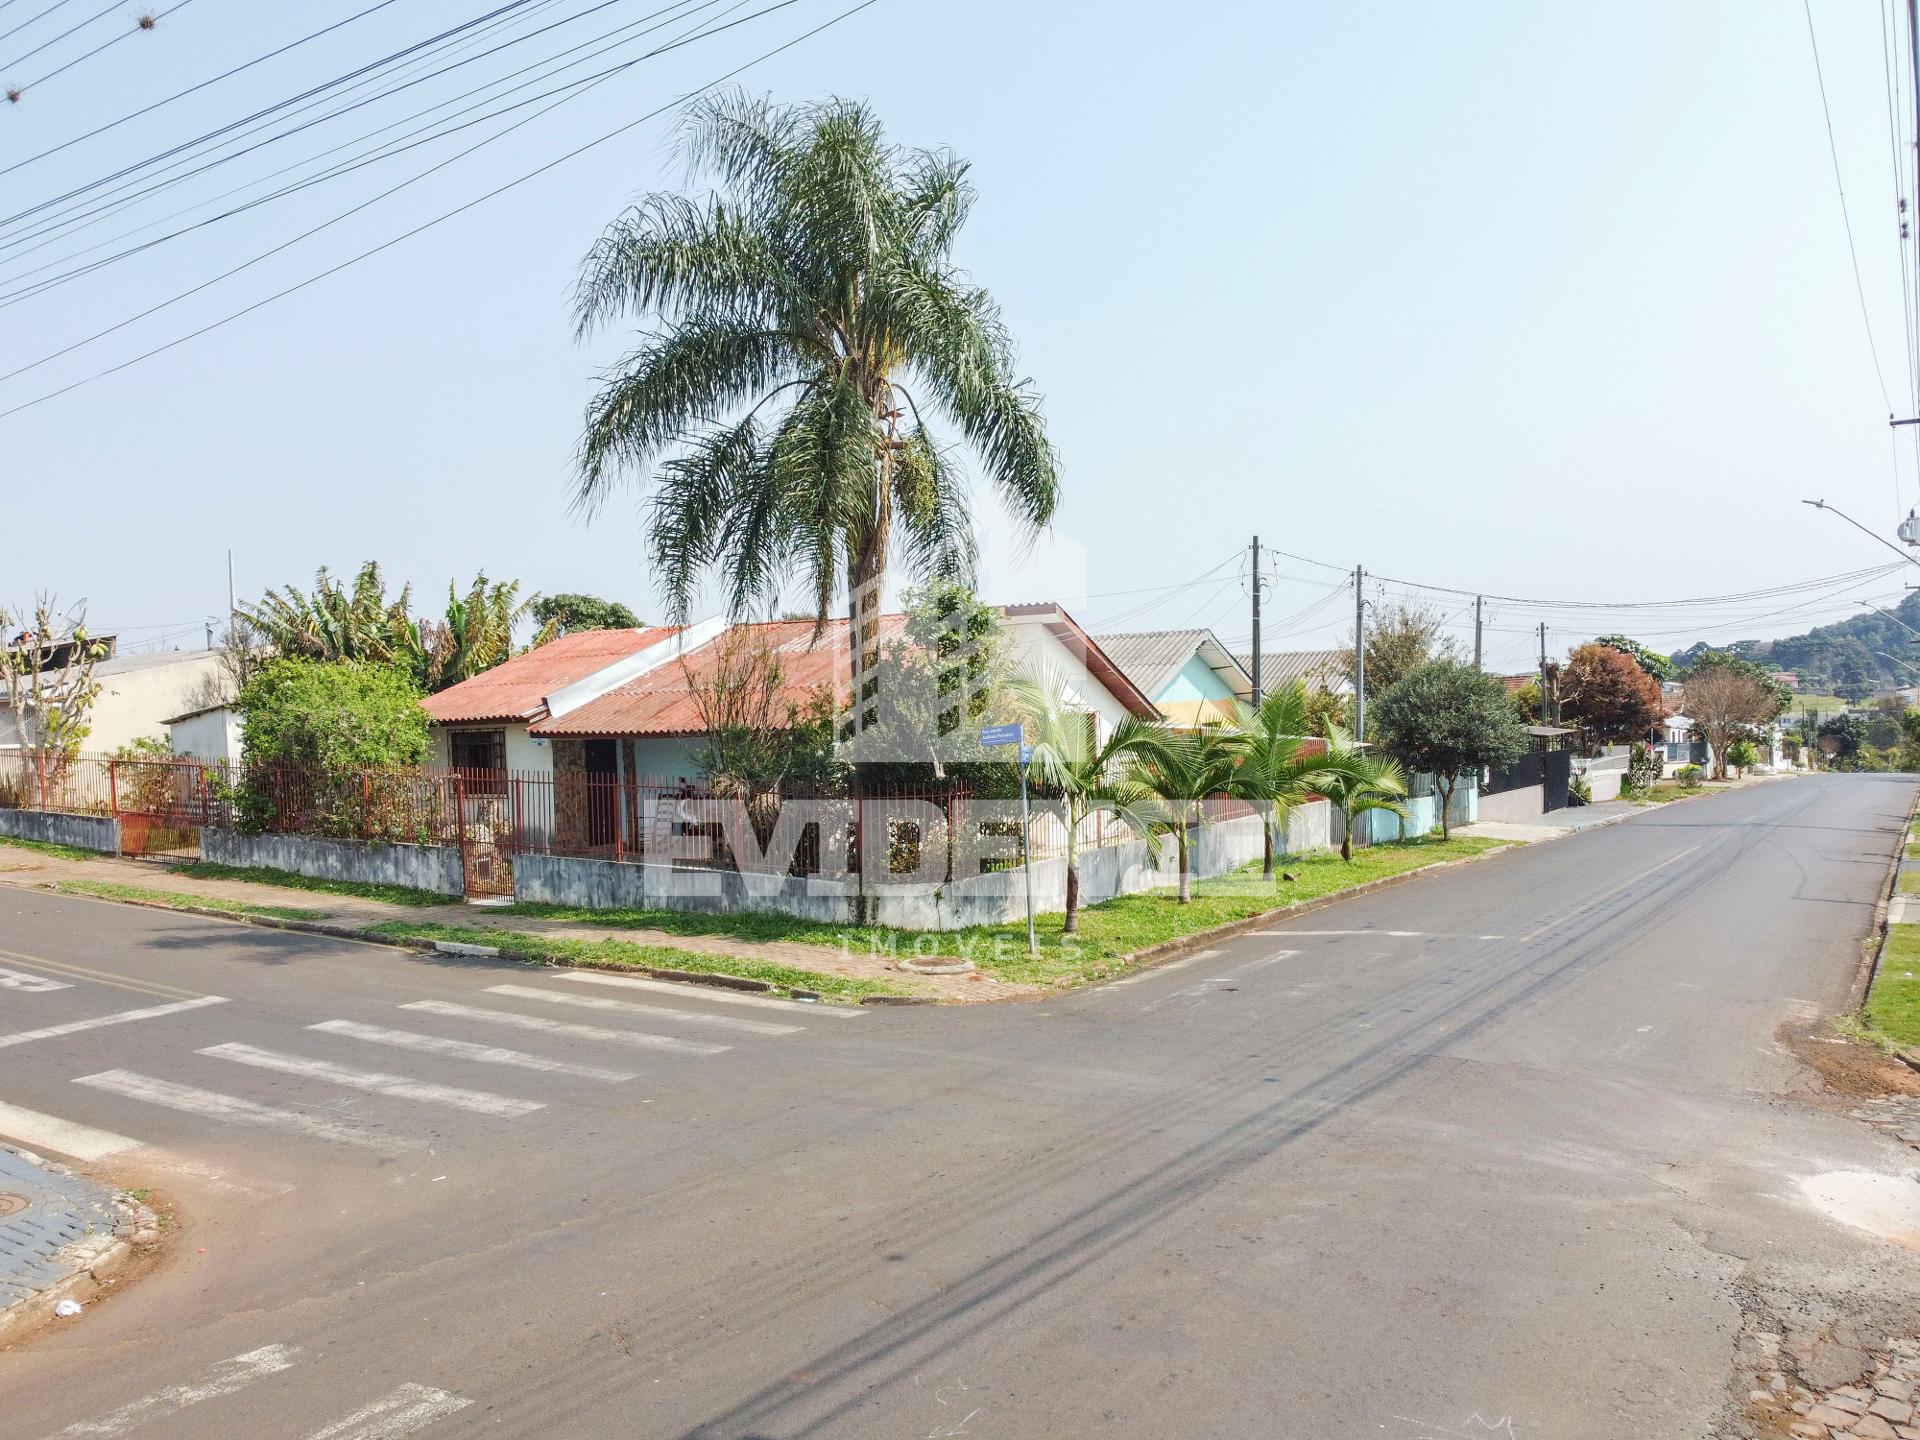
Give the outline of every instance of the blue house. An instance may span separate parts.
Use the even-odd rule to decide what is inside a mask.
[[[1236,658],[1207,628],[1186,629],[1110,634],[1094,637],[1098,646],[1135,687],[1147,696],[1169,723],[1184,729],[1233,718],[1234,701],[1251,701],[1252,679]]]

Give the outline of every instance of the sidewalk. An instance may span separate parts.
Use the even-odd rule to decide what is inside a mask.
[[[1621,822],[1638,814],[1650,812],[1682,800],[1642,803],[1629,800],[1614,800],[1581,806],[1571,806],[1543,814],[1537,821],[1525,822],[1486,821],[1453,826],[1454,833],[1463,836],[1496,839],[1525,843],[1557,839],[1573,833]],[[1751,775],[1716,783],[1702,794],[1681,799],[1696,799],[1791,777],[1793,772],[1770,775]]]
[[[1036,992],[1038,988],[986,978],[917,976],[892,968],[888,956],[851,945],[841,948],[788,941],[758,941],[717,934],[694,934],[515,915],[496,907],[451,900],[442,905],[406,905],[361,897],[224,879],[203,879],[172,873],[164,863],[104,856],[77,861],[0,844],[0,884],[29,888],[74,881],[135,887],[206,900],[312,912],[310,919],[361,930],[388,923],[511,931],[576,941],[612,941],[700,955],[776,964],[849,979],[878,981],[907,994],[950,1000],[1000,999]]]
[[[160,1235],[154,1214],[132,1196],[111,1190],[27,1151],[0,1145],[0,1341],[23,1328],[55,1315],[55,1307],[67,1298],[84,1305],[136,1246],[155,1244]]]

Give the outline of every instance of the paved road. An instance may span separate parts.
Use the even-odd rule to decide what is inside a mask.
[[[1901,1170],[1905,1154],[1879,1133],[1805,1103],[1806,1075],[1772,1037],[1782,1022],[1840,1006],[1914,787],[1904,778],[1806,778],[1691,803],[1318,912],[1103,990],[1036,1004],[841,1015],[388,951],[46,895],[0,893],[0,966],[67,986],[0,990],[1,1132],[84,1153],[177,1199],[189,1220],[168,1267],[68,1328],[0,1358],[0,1436],[284,1437],[965,1437],[1354,1435],[1704,1436],[1726,1421],[1736,1333],[1790,1306],[1867,1305],[1886,1323],[1914,1323],[1920,1257],[1837,1223],[1800,1199],[1799,1178],[1835,1168]]]

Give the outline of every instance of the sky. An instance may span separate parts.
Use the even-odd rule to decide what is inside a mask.
[[[1798,631],[1903,594],[1899,571],[1734,602],[1595,611],[1557,602],[1692,602],[1898,564],[1886,547],[1800,501],[1823,497],[1883,535],[1920,497],[1914,434],[1894,444],[1885,417],[1913,409],[1880,12],[1856,0],[1811,7],[1882,385],[1862,321],[1803,7],[1799,3],[1046,5],[877,0],[734,81],[782,99],[865,98],[902,145],[950,147],[970,160],[980,198],[956,256],[999,300],[1061,456],[1062,502],[1050,531],[1029,541],[982,495],[983,594],[994,601],[1061,600],[1092,629],[1208,625],[1232,644],[1248,635],[1248,538],[1265,542],[1269,648],[1337,646],[1352,623],[1345,569],[1365,565],[1370,601],[1433,604],[1464,642],[1475,591],[1489,594],[1488,668],[1526,669],[1543,618],[1556,652],[1602,629],[1629,629],[1657,648]],[[644,62],[382,200],[373,197],[507,123],[495,120],[191,232],[36,295],[20,284],[165,233],[327,164],[312,157],[487,79],[653,13],[661,0],[533,0],[457,55],[465,67],[275,142],[74,231],[30,231],[64,207],[0,224],[0,425],[0,605],[51,590],[133,644],[192,647],[226,604],[229,547],[242,599],[372,559],[430,603],[478,571],[543,592],[592,591],[659,616],[637,487],[588,522],[570,509],[574,448],[596,375],[632,342],[621,332],[575,343],[568,291],[592,240],[641,193],[688,184],[653,111],[838,14],[855,0],[804,0]],[[0,41],[0,81],[27,87],[0,115],[0,168],[15,164],[364,8],[371,0],[285,7],[196,0],[42,85],[27,82],[131,25],[137,6],[14,63],[94,8],[85,1]],[[483,13],[481,0],[397,0],[323,38],[0,176],[0,215],[13,216]],[[214,323],[638,119],[625,133],[431,229],[183,344],[38,404],[37,398]],[[762,9],[716,2],[671,14],[649,45]],[[25,21],[41,0],[6,0],[0,31]]]

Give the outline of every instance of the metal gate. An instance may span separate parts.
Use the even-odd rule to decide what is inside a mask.
[[[512,855],[517,839],[515,782],[501,772],[460,772],[454,778],[455,801],[465,894],[470,898],[512,897],[513,891]]]
[[[116,760],[109,763],[109,779],[113,812],[119,823],[121,853],[130,856],[161,856],[196,859],[200,856],[202,828],[211,822],[211,799],[205,766],[198,761]]]

